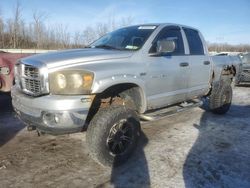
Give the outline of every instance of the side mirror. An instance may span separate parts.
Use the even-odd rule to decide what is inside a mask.
[[[156,48],[158,53],[170,53],[174,51],[176,46],[175,47],[175,43],[174,40],[164,39],[163,40],[157,41],[157,48]]]
[[[175,48],[176,48],[175,41],[172,39],[165,39],[157,41],[156,46],[156,52],[149,55],[152,56],[160,56],[164,54],[174,52]]]

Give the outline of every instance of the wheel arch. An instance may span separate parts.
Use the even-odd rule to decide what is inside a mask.
[[[143,88],[139,85],[135,83],[127,82],[123,82],[121,83],[111,84],[105,88],[101,88],[98,93],[97,92],[93,101],[87,118],[87,122],[90,122],[94,115],[98,112],[99,108],[104,107],[106,106],[105,102],[108,106],[109,104],[109,97],[114,98],[117,96],[122,93],[121,99],[127,95],[134,100],[136,106],[136,110],[138,113],[142,113],[146,111],[146,105],[147,107],[146,101],[146,97]],[[105,101],[104,103],[102,102]]]
[[[236,69],[234,65],[223,65],[225,66],[218,68],[220,67],[216,67],[216,68],[217,69],[213,70],[212,75],[212,83],[211,81],[212,86],[215,82],[225,81],[229,81],[232,82],[233,77],[236,75]]]
[[[139,113],[143,113],[146,109],[146,96],[142,87],[137,84],[129,82],[123,82],[121,83],[111,84],[111,85],[102,90],[102,92],[98,93],[97,96],[102,97],[115,96],[121,93],[122,93],[125,95],[130,95],[131,98],[135,100],[133,101],[136,102],[138,107],[139,107],[138,110]],[[132,88],[133,92],[128,92],[128,90],[131,90]]]

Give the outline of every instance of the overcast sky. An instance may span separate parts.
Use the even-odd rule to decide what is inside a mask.
[[[245,43],[250,44],[250,0],[176,0],[104,0],[48,0],[19,0],[22,8],[22,17],[27,22],[31,22],[33,11],[40,11],[45,12],[48,16],[47,21],[49,24],[60,23],[67,25],[69,30],[73,33],[75,31],[81,31],[87,26],[100,22],[107,22],[108,19],[115,18],[117,21],[122,18],[131,17],[133,18],[133,24],[148,23],[159,23],[163,22],[170,23],[177,23],[195,27],[201,30],[208,42],[224,42],[232,44],[236,44]],[[0,15],[5,19],[10,18],[13,14],[13,10],[17,0],[0,0]]]

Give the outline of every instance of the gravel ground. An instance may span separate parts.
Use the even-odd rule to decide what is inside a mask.
[[[107,169],[94,162],[88,155],[85,142],[85,133],[79,133],[70,135],[56,136],[45,135],[38,137],[35,131],[31,132],[27,131],[24,126],[15,116],[11,108],[9,95],[0,94],[0,187],[121,187],[224,187],[233,188],[238,187],[245,188],[250,188],[250,87],[238,87],[234,89],[233,103],[229,112],[223,116],[214,115],[200,108],[195,108],[163,119],[155,122],[146,123],[143,127],[143,134],[136,152],[125,165],[118,168]]]

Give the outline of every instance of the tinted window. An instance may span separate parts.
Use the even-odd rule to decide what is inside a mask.
[[[168,54],[175,55],[183,55],[184,53],[184,47],[183,42],[182,35],[179,28],[174,27],[176,28],[166,27],[168,28],[164,28],[156,38],[155,42],[150,51],[152,53],[156,52],[156,47],[157,41],[165,39],[169,39],[174,40],[176,49],[175,47],[175,49],[174,52]]]
[[[184,28],[184,31],[186,35],[188,43],[189,43],[190,54],[193,55],[204,55],[204,51],[202,42],[198,32],[196,30],[188,29]]]

